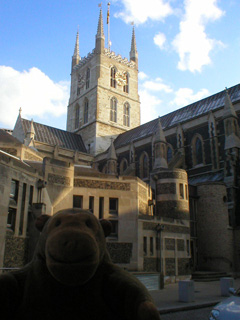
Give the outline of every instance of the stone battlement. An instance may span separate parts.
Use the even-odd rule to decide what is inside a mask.
[[[87,56],[86,56],[82,58],[81,59],[78,64],[79,65],[77,65],[73,68],[76,70],[80,68],[90,60],[95,54],[95,50],[92,50],[94,51],[88,53]]]
[[[134,68],[136,64],[135,63],[134,61],[130,61],[126,58],[123,58],[120,54],[116,55],[116,53],[105,48],[104,53],[104,54],[110,58],[115,60],[119,62],[128,66],[129,67]]]
[[[125,57],[124,59],[120,54],[116,55],[116,53],[105,48],[104,51],[104,55],[105,55],[112,59],[116,60],[116,61],[128,66],[128,67],[133,68],[137,65],[136,64],[134,61],[130,61]],[[87,63],[95,54],[95,49],[93,49],[93,51],[86,56],[81,59],[78,64],[73,69],[77,70]]]

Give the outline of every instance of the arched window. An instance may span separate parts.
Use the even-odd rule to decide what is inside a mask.
[[[173,151],[171,147],[169,146],[168,145],[167,154],[167,163],[168,163],[172,160],[173,156]]]
[[[196,135],[193,139],[192,141],[193,163],[194,166],[199,165],[204,163],[203,142],[202,137],[200,135]]]
[[[121,160],[120,165],[120,174],[124,174],[122,173],[127,169],[128,165],[128,163],[126,159],[127,158],[125,158]]]
[[[84,106],[84,123],[85,125],[88,121],[88,113],[89,103],[87,99],[85,99]]]
[[[196,157],[196,164],[200,164],[203,163],[203,157],[202,146],[202,142],[198,136],[196,139],[195,145]]]
[[[143,178],[148,178],[149,176],[149,160],[148,156],[146,152],[143,152],[140,158],[140,178],[145,179]]]
[[[116,68],[114,67],[111,68],[110,82],[110,86],[114,88],[116,88]]]
[[[126,83],[123,87],[123,91],[126,93],[129,93],[129,74],[126,74]]]
[[[76,105],[75,110],[75,128],[76,130],[79,126],[79,121],[80,109],[79,105]]]
[[[110,120],[114,122],[117,122],[117,102],[116,98],[111,98],[110,103]]]
[[[128,126],[129,128],[130,124],[130,106],[128,102],[127,101],[124,105],[123,116],[123,125]]]
[[[107,173],[107,165],[106,163],[102,169],[102,173]]]
[[[88,68],[86,74],[86,89],[88,89],[90,84],[90,68]]]

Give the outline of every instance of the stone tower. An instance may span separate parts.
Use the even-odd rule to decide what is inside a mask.
[[[230,225],[234,226],[240,222],[239,204],[239,200],[235,201],[239,198],[240,194],[239,189],[239,172],[240,144],[240,135],[239,131],[238,118],[232,103],[229,94],[226,88],[225,95],[225,103],[222,116],[223,121],[224,125],[225,135],[225,144],[224,148],[225,154],[224,165],[225,163],[224,177],[224,181],[227,187],[228,203],[229,221]]]
[[[136,46],[135,32],[133,27],[130,55],[130,59],[124,58],[105,48],[105,40],[102,13],[102,9],[100,9],[96,38],[95,43],[95,49],[84,58],[81,58],[79,54],[79,35],[77,32],[76,42],[74,52],[72,59],[71,88],[67,118],[67,130],[81,135],[86,146],[90,153],[95,155],[106,150],[111,145],[111,139],[124,132],[140,125],[140,105],[138,93],[138,54]]]

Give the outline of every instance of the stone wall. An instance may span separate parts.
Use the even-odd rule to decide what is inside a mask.
[[[132,251],[133,247],[132,243],[122,243],[118,242],[118,243],[111,242],[107,242],[107,248],[109,252],[111,258],[113,262],[113,263],[122,264],[129,264],[132,256]]]
[[[226,186],[222,183],[209,183],[205,184],[201,184],[197,187],[199,199],[198,201],[197,218],[198,253],[199,255],[198,259],[200,270],[229,271],[233,270],[233,230],[229,227],[229,223],[227,203],[225,202],[226,196]]]
[[[16,237],[14,236],[12,231],[8,230],[7,230],[5,246],[4,264],[3,265],[4,268],[13,268],[22,267],[27,263],[28,259],[28,247],[27,249],[28,239],[26,238]]]
[[[174,276],[176,273],[175,258],[166,258],[165,261],[166,276]]]
[[[158,272],[160,271],[159,264],[159,259],[155,257],[147,257],[149,258],[144,258],[144,262],[143,269],[144,272]]]

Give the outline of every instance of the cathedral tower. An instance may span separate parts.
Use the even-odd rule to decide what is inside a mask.
[[[134,29],[133,27],[130,55],[130,59],[124,58],[105,48],[105,38],[103,24],[102,9],[100,9],[95,46],[94,50],[82,59],[79,54],[79,35],[81,38],[81,33],[77,34],[74,54],[72,58],[71,87],[67,119],[67,130],[81,135],[86,146],[90,153],[95,155],[106,150],[111,145],[111,139],[124,132],[140,125],[140,105],[138,93],[138,56]]]

